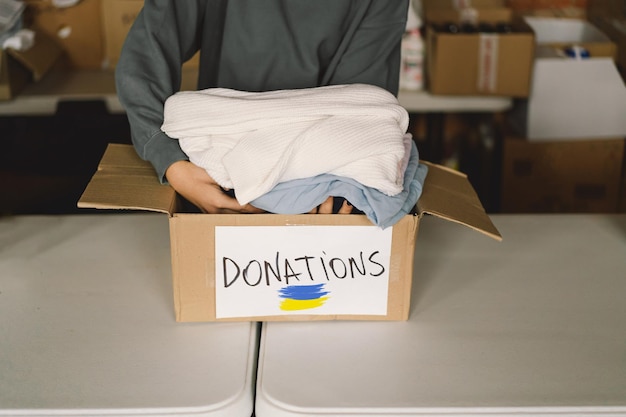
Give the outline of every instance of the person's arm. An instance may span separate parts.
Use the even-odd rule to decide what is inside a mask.
[[[332,85],[362,83],[373,85],[383,88],[397,96],[399,87],[401,41],[406,28],[407,13],[410,0],[395,0],[391,2],[387,0],[362,0],[360,14],[352,23],[355,27],[352,36],[340,46],[340,51],[334,58],[333,64],[322,80],[322,85]],[[318,208],[318,213],[328,213],[332,208],[332,198]],[[352,207],[345,201],[338,213],[352,213]]]
[[[129,119],[133,144],[140,157],[152,164],[160,182],[169,184],[181,195],[204,212],[211,213],[236,212],[260,212],[251,205],[240,206],[235,199],[226,195],[205,170],[201,169],[190,163],[176,140],[169,137],[160,129],[163,122],[163,108],[165,100],[180,89],[182,64],[198,50],[205,12],[206,2],[201,0],[146,0],[143,7],[128,34],[116,70],[117,93]]]
[[[384,88],[397,96],[399,85],[401,40],[406,27],[408,0],[369,0],[367,7],[363,6],[359,20],[353,24],[358,25],[349,41],[344,45],[336,64],[327,74],[322,84],[347,84],[362,83],[374,85]]]
[[[180,89],[182,64],[198,50],[198,37],[201,30],[204,2],[192,0],[179,1],[169,0],[146,0],[127,36],[116,70],[116,84],[118,96],[128,116],[133,144],[140,157],[152,163],[161,182],[166,182],[165,171],[172,163],[188,159],[175,139],[173,140],[160,130],[163,120],[163,104],[168,97]]]

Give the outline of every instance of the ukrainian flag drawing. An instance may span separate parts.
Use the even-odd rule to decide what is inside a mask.
[[[284,287],[279,290],[279,297],[284,299],[283,300],[280,305],[280,309],[286,311],[294,311],[318,308],[324,304],[328,297],[329,292],[324,290],[324,284],[316,284],[314,285],[293,285]]]

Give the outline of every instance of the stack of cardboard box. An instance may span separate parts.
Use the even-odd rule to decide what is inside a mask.
[[[623,77],[626,73],[626,2],[619,0],[594,0],[589,2],[587,13],[588,20],[605,33],[617,46],[617,65]]]
[[[541,17],[525,17],[536,35],[537,45],[529,98],[516,101],[509,117],[503,145],[501,207],[503,212],[615,212],[619,210],[626,129],[626,89],[615,64],[616,45],[588,20]]]
[[[617,67],[621,74],[622,78],[626,80],[626,2],[622,0],[588,0],[587,5],[587,19],[595,25],[607,35],[617,46],[617,55],[616,59]],[[626,212],[626,165],[623,170],[622,190],[620,194],[619,211]]]
[[[80,69],[101,69],[103,60],[103,43],[101,17],[101,0],[83,0],[67,7],[57,7],[53,0],[23,0],[26,4],[25,25],[53,39],[62,50],[69,67]]]
[[[556,17],[560,17],[577,18],[581,19],[585,17],[588,4],[597,0],[507,0],[507,5],[513,9],[516,14],[531,16]]]
[[[20,92],[25,85],[32,80],[38,81],[53,65],[61,54],[61,48],[43,32],[35,31],[30,27],[25,28],[25,3],[13,0],[4,0],[0,6],[0,100],[10,99]]]
[[[23,15],[23,26],[34,31],[36,35],[35,46],[28,51],[0,50],[0,100],[12,99],[30,82],[36,82],[56,65],[65,70],[113,70],[119,58],[122,46],[129,29],[143,5],[143,0],[81,0],[65,7],[60,7],[52,0],[23,0],[26,6]],[[200,59],[198,53],[184,65],[188,68],[196,68]]]
[[[69,7],[57,7],[53,0],[26,0],[28,15],[26,24],[44,33],[55,40],[62,48],[67,58],[69,67],[76,69],[111,69],[115,67],[125,38],[136,17],[143,6],[144,0],[81,0]],[[197,64],[197,56],[186,65],[192,66]]]
[[[143,6],[144,0],[102,0],[101,12],[103,29],[104,51],[104,67],[113,69],[118,61],[125,38],[136,17]],[[199,63],[199,54],[197,54],[184,64],[186,68],[196,68]]]
[[[35,33],[35,38],[34,45],[27,50],[22,51],[12,49],[0,50],[0,100],[8,100],[13,98],[20,93],[25,86],[31,82],[40,80],[55,64],[62,54],[62,50],[55,41],[42,33]]]
[[[475,95],[526,97],[528,94],[534,54],[534,35],[530,27],[521,19],[515,20],[510,8],[506,7],[504,0],[477,0],[464,2],[448,0],[422,0],[422,8],[427,42],[426,51],[428,89],[432,94],[443,95]]]

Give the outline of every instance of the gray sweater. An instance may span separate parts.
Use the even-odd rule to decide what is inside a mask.
[[[364,83],[380,86],[397,95],[401,38],[405,28],[408,0],[145,0],[144,6],[129,32],[116,69],[117,93],[129,119],[133,143],[140,157],[152,163],[159,178],[163,183],[165,170],[174,162],[187,159],[177,142],[161,131],[164,101],[180,89],[182,64],[201,49],[197,89],[221,87],[247,91],[261,91],[312,87],[335,84]]]

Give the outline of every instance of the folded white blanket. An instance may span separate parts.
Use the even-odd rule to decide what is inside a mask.
[[[164,109],[164,122],[161,128],[168,136],[179,140],[182,149],[194,164],[204,168],[223,188],[234,189],[239,204],[245,204],[269,191],[278,183],[327,173],[350,178],[389,195],[395,195],[403,190],[402,162],[405,155],[403,136],[408,127],[408,113],[391,93],[379,87],[361,84],[353,84],[264,92],[246,92],[221,88],[180,92],[167,99]]]

